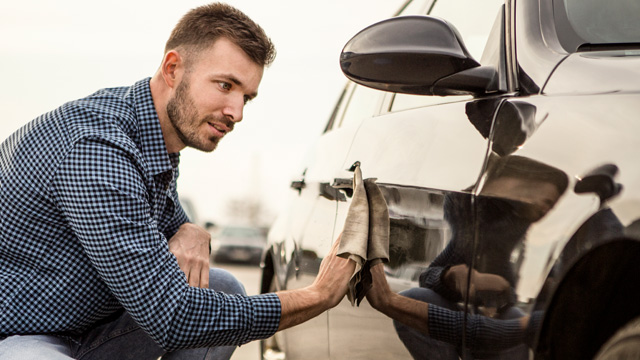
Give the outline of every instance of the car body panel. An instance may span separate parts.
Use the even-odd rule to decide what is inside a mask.
[[[628,226],[640,217],[640,173],[634,149],[640,149],[640,139],[636,135],[640,129],[636,114],[640,111],[637,94],[603,96],[565,96],[561,97],[541,96],[526,98],[527,103],[536,108],[535,133],[513,154],[530,158],[563,171],[571,181],[568,190],[546,216],[532,226],[527,234],[525,258],[520,277],[526,280],[518,285],[518,294],[523,302],[531,302],[539,293],[553,265],[573,235],[584,222],[602,208],[597,194],[577,194],[572,191],[577,179],[602,164],[615,164],[621,170],[615,180],[624,186],[623,191],[605,204],[617,217],[623,226]],[[582,254],[573,254],[574,259]],[[574,109],[567,113],[566,108]],[[625,128],[622,135],[619,130]]]
[[[310,185],[292,197],[293,205],[279,218],[269,236],[281,288],[295,288],[310,284],[322,259],[344,226],[351,201],[348,182],[352,165],[359,162],[363,178],[375,178],[388,206],[390,218],[390,258],[384,269],[393,292],[429,286],[428,275],[461,264],[474,271],[469,279],[482,279],[484,274],[502,278],[500,291],[479,289],[468,284],[457,294],[441,293],[455,310],[476,318],[511,321],[531,316],[524,341],[507,350],[476,348],[458,352],[463,359],[500,354],[511,359],[536,358],[591,358],[613,331],[640,314],[640,292],[632,279],[640,277],[640,264],[633,257],[640,254],[640,170],[636,158],[640,150],[640,82],[640,58],[636,49],[568,54],[557,39],[551,0],[507,0],[492,29],[481,66],[495,66],[502,85],[481,96],[425,97],[377,92],[349,85],[325,131],[304,166],[305,181]],[[289,358],[298,358],[303,348],[313,349],[314,358],[412,358],[410,351],[427,351],[428,347],[409,349],[400,340],[393,321],[372,309],[365,300],[355,308],[346,300],[307,324],[286,331]],[[478,37],[472,32],[475,22],[483,22],[486,39],[488,17],[476,16],[473,22],[461,26],[463,38],[471,36],[472,54],[477,54]],[[459,16],[460,2],[440,0],[433,7],[434,15]],[[455,332],[464,347],[470,347],[491,332],[468,333],[459,326]],[[304,336],[314,336],[314,343],[293,347],[304,342]],[[321,184],[335,185],[335,192],[327,191]],[[426,0],[418,8],[431,8]]]
[[[622,50],[618,51],[608,51],[571,54],[561,63],[557,67],[543,89],[543,93],[549,95],[572,94],[602,94],[618,92],[636,92],[638,88],[638,80],[640,76],[640,50]]]

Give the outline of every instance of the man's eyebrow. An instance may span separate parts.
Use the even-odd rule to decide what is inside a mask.
[[[233,75],[229,74],[221,74],[220,76],[233,83],[238,86],[243,87],[243,83]],[[257,92],[253,92],[255,93],[245,94],[248,96],[252,99],[258,96]]]

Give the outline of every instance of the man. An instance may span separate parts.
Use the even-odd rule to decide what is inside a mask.
[[[301,323],[336,305],[346,293],[348,279],[355,265],[335,255],[339,240],[324,260],[317,279],[310,287],[300,290],[247,297],[236,279],[221,270],[208,270],[209,234],[187,220],[176,194],[179,152],[187,146],[212,152],[220,140],[243,118],[243,105],[257,95],[264,68],[274,59],[274,48],[264,31],[243,13],[225,4],[213,4],[193,9],[182,18],[168,39],[162,64],[154,76],[127,87],[101,90],[88,97],[69,103],[28,123],[0,145],[0,264],[0,359],[151,359],[181,359],[230,358],[231,350],[220,345],[239,345]]]

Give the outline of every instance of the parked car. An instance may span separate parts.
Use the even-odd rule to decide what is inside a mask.
[[[266,246],[266,238],[261,228],[252,226],[245,226],[230,225],[222,227],[219,231],[212,235],[211,244],[211,258],[214,263],[227,262],[233,262],[253,264],[259,264],[264,250]]]
[[[263,359],[332,359],[499,358],[574,359],[615,358],[616,352],[640,350],[640,162],[640,2],[632,0],[609,2],[590,0],[407,0],[396,16],[363,29],[346,44],[339,60],[348,81],[322,135],[311,149],[292,186],[290,204],[272,226],[264,258],[262,292],[303,287],[312,283],[321,261],[343,228],[351,200],[352,165],[358,162],[364,178],[376,178],[387,204],[390,218],[390,258],[385,270],[394,291],[424,289],[440,301],[436,305],[467,316],[466,322],[438,324],[456,343],[437,342],[423,334],[408,342],[404,328],[370,307],[365,300],[356,308],[347,300],[312,320],[261,342]],[[465,270],[466,285],[456,288],[446,281],[453,268]],[[422,269],[419,276],[392,282],[394,275],[407,273],[404,269]],[[501,290],[486,288],[475,282],[488,275]],[[523,323],[508,335],[491,326]],[[516,344],[504,345],[512,334],[520,334]],[[493,325],[470,328],[475,320]]]

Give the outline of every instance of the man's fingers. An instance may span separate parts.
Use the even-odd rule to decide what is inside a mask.
[[[208,288],[209,286],[209,268],[208,266],[204,266],[201,268],[200,279],[200,287],[203,288]]]
[[[200,283],[200,272],[199,270],[190,268],[189,271],[188,278],[188,282],[190,286],[195,287],[199,287]]]

